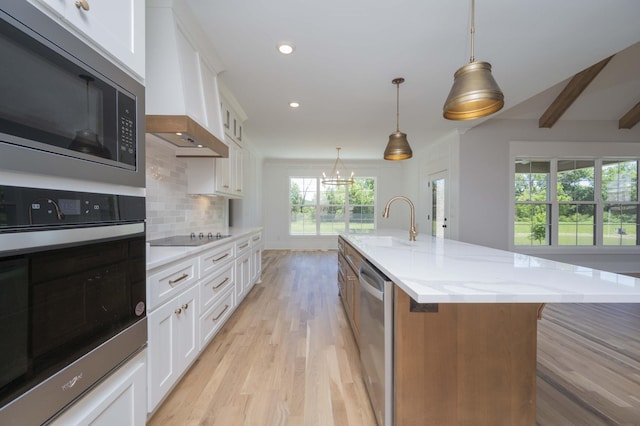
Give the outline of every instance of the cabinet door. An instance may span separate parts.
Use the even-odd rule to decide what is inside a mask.
[[[106,52],[112,55],[122,63],[144,79],[145,59],[145,2],[137,0],[86,0],[90,10],[85,10],[81,7],[77,6],[75,1],[67,0],[65,8],[65,17],[70,24],[85,34]],[[58,4],[58,0],[47,0],[47,3]]]
[[[243,188],[244,156],[244,149],[236,144],[234,151],[234,162],[235,166],[233,183],[234,182],[235,191],[234,195],[237,197],[243,197]]]
[[[225,194],[231,194],[230,169],[230,163],[232,156],[232,151],[231,146],[233,144],[232,141],[229,145],[229,158],[215,158],[216,179],[215,186],[216,193]]]
[[[236,295],[237,305],[242,300],[248,291],[251,283],[250,280],[250,252],[247,252],[240,256],[236,260]]]
[[[112,374],[53,421],[53,426],[76,425],[109,426],[113,425],[130,426],[141,426],[145,424],[146,416],[145,404],[146,392],[146,351],[143,350]]]
[[[198,287],[194,286],[177,296],[148,315],[148,354],[148,412],[153,411],[157,405],[170,390],[187,367],[197,354],[197,345],[196,298]]]
[[[252,284],[261,282],[262,256],[262,246],[259,242],[258,245],[252,247],[251,272],[251,282]],[[257,238],[255,236],[251,238]],[[254,242],[252,239],[252,245]]]
[[[198,287],[195,286],[183,294],[180,298],[179,306],[176,310],[178,318],[178,326],[180,327],[178,335],[178,351],[180,375],[195,359],[198,353],[198,308],[197,302],[198,296]]]

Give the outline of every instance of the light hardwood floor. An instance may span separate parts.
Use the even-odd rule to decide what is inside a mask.
[[[337,255],[335,251],[267,251],[263,253],[263,281],[255,287],[148,423],[152,426],[189,425],[335,425],[374,426],[375,422],[362,381],[357,348],[337,293]],[[640,305],[548,305],[539,324],[537,406],[537,423],[541,425],[640,425]]]

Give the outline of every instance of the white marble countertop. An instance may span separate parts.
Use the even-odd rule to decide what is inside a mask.
[[[247,228],[229,227],[225,228],[217,228],[205,231],[215,234],[219,232],[224,235],[231,235],[231,237],[213,241],[199,246],[151,246],[147,245],[146,251],[147,271],[163,266],[171,262],[202,252],[211,248],[229,243],[241,238],[260,231],[264,228],[261,227]]]
[[[380,230],[369,234],[343,234],[345,238],[365,257],[415,300],[421,303],[569,303],[577,302],[592,303],[640,303],[640,279],[617,274],[506,251],[444,239],[437,239],[427,235],[418,235],[416,242],[409,242],[408,231],[393,230],[389,231]]]

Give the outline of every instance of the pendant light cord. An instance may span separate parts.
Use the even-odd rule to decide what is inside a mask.
[[[397,89],[397,115],[396,113],[397,123],[396,132],[399,132],[399,86],[400,82],[398,82],[396,83]]]
[[[471,35],[471,42],[470,46],[471,48],[470,63],[475,62],[474,47],[475,21],[474,17],[475,13],[475,0],[471,0],[471,31],[470,29]]]

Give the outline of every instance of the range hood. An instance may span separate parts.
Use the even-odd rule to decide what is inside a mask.
[[[175,145],[175,156],[188,157],[194,156],[217,157],[228,157],[228,147],[225,141],[218,83],[218,74],[223,68],[215,50],[197,23],[195,18],[183,1],[169,0],[146,0],[146,51],[145,100],[147,137],[154,136]]]
[[[146,115],[146,132],[154,135],[174,145],[179,148],[185,148],[176,150],[176,155],[181,157],[198,156],[228,158],[229,154],[228,146],[212,133],[200,125],[196,121],[185,115]]]

